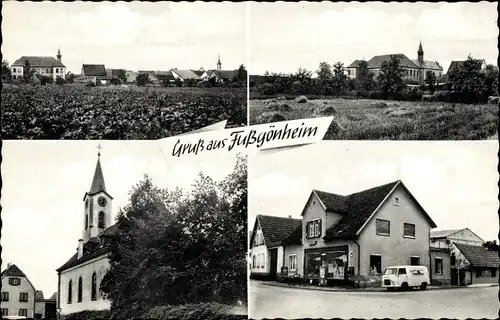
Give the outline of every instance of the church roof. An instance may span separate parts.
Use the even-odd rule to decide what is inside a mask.
[[[418,53],[423,53],[423,50],[421,42],[420,42],[418,50]]]
[[[417,65],[405,55],[400,53],[396,53],[398,54],[388,54],[375,56],[371,59],[368,62],[368,68],[381,68],[382,63],[384,62],[388,62],[391,60],[391,56],[395,56],[399,59],[399,63],[400,67],[413,68],[418,68],[418,65]]]
[[[100,157],[98,157],[98,158],[94,175],[89,193],[90,194],[95,194],[102,191],[106,191],[106,189],[102,170],[100,162]]]
[[[416,59],[412,60],[415,64],[421,67],[421,68],[434,70],[438,70],[442,71],[443,69],[443,67],[439,65],[440,64],[436,61],[434,61],[424,60],[423,63],[421,63],[417,60],[419,59]]]
[[[22,57],[15,61],[12,65],[13,66],[24,66],[26,60],[29,61],[31,67],[44,67],[48,68],[55,67],[65,67],[65,65],[60,61],[53,57],[45,56],[22,56]]]

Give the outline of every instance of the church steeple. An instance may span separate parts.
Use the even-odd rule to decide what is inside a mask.
[[[89,193],[90,194],[95,194],[102,191],[106,191],[105,183],[101,166],[100,161],[100,150],[101,148],[99,144],[98,149],[99,149],[97,162],[95,170],[94,175]]]
[[[217,69],[217,70],[221,70],[221,66],[220,55],[218,56]]]
[[[88,241],[92,238],[96,238],[107,228],[112,224],[112,217],[111,206],[113,198],[107,193],[102,169],[100,161],[100,151],[101,147],[99,144],[98,149],[98,157],[90,189],[84,196],[84,224],[82,232],[82,239],[85,244]]]
[[[60,50],[60,48],[58,48],[57,56],[57,60],[61,62],[62,56]]]
[[[417,54],[418,56],[418,61],[421,63],[425,62],[424,61],[424,52],[422,47],[422,43],[420,42]]]

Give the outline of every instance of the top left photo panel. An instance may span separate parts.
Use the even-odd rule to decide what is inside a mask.
[[[247,126],[247,55],[246,4],[229,2],[214,3],[202,2],[116,2],[28,2],[4,1],[2,9],[2,124],[1,135],[4,140],[34,139],[41,140],[154,140],[191,132],[218,123],[225,123],[226,128]]]

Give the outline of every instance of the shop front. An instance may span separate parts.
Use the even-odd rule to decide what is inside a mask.
[[[348,268],[348,248],[347,244],[342,246],[338,246],[313,249],[309,249],[305,250],[304,269],[305,270],[304,275],[306,279],[313,282],[324,283],[345,282],[348,278],[349,274],[354,272],[354,268]]]

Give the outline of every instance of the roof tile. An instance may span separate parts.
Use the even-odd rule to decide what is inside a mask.
[[[497,251],[493,251],[489,250],[485,247],[481,246],[476,246],[460,244],[455,244],[455,245],[469,262],[473,267],[477,267],[498,268],[500,265],[500,260]]]

